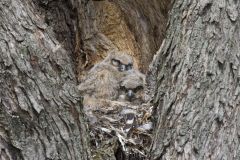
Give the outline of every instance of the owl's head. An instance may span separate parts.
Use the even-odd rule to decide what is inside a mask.
[[[141,102],[139,101],[144,101],[144,93],[145,79],[145,75],[136,70],[131,70],[133,71],[129,71],[127,75],[123,78],[120,85],[121,91],[121,97],[125,97],[125,100],[132,102],[136,101]]]
[[[133,58],[125,52],[116,51],[112,51],[112,53],[111,51],[107,57],[106,56],[106,61],[112,65],[114,67],[118,69],[118,71],[122,72],[132,70],[133,66]]]

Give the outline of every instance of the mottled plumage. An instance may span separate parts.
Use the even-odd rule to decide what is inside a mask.
[[[126,76],[127,72],[125,71],[128,71],[132,69],[133,61],[131,57],[125,53],[121,52],[115,52],[117,51],[109,53],[109,54],[103,61],[97,64],[92,68],[84,79],[82,83],[78,86],[78,88],[82,93],[83,95],[87,95],[91,97],[98,98],[103,98],[107,99],[112,100],[116,99],[118,96],[118,92],[120,87],[119,85],[122,78]]]
[[[144,100],[144,91],[145,79],[145,75],[141,73],[137,70],[131,70],[130,72],[129,70],[126,76],[122,78],[120,85],[119,99],[122,100],[128,101],[136,103],[142,103]],[[125,98],[125,99],[123,98],[124,96]]]

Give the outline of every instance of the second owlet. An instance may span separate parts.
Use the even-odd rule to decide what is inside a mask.
[[[144,102],[145,77],[145,75],[141,73],[137,70],[132,70],[127,72],[129,73],[124,77],[122,79],[120,85],[119,100],[122,101],[128,101],[134,103],[132,104],[140,103]]]
[[[121,80],[124,76],[126,76],[127,71],[132,70],[133,65],[133,61],[132,57],[123,52],[115,51],[114,52],[110,52],[106,58],[101,62],[95,65],[88,73],[81,84],[77,87],[84,96],[86,95],[93,98],[101,98],[105,99],[114,100],[118,97],[118,91],[120,87],[119,85]]]

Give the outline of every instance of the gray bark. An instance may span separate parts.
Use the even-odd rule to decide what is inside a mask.
[[[222,159],[240,159],[239,131],[240,127],[239,111],[240,97],[240,84],[239,80],[240,76],[240,56],[239,51],[240,47],[239,26],[240,22],[239,15],[240,6],[239,1],[229,0],[214,1],[210,0],[191,1],[187,0],[176,0],[169,18],[168,32],[164,43],[159,51],[153,67],[154,72],[157,73],[156,82],[155,106],[157,111],[155,115],[157,121],[151,153],[151,159],[187,159],[191,160],[196,159],[200,160],[207,159],[217,160]]]
[[[71,58],[72,50],[65,50],[64,45],[56,39],[51,27],[44,23],[44,14],[40,14],[40,10],[32,1],[24,0],[4,0],[0,2],[0,159],[6,160],[27,159],[31,160],[36,159],[42,160],[45,159],[66,159],[85,160],[90,159],[90,151],[88,147],[88,137],[86,133],[85,121],[82,112],[81,98],[76,89],[76,78],[74,72],[74,64]]]

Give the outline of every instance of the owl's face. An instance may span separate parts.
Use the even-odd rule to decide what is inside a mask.
[[[114,52],[116,53],[111,53],[109,58],[110,60],[111,65],[118,69],[118,71],[122,72],[132,70],[133,66],[133,61],[132,57],[128,55],[123,52]]]
[[[142,100],[143,90],[144,89],[143,86],[138,86],[135,88],[126,88],[126,86],[121,86],[120,89],[120,94],[119,98],[124,101],[134,102],[137,101]]]
[[[121,61],[117,59],[113,58],[111,62],[113,66],[117,67],[120,72],[131,70],[133,65],[132,63],[126,64],[125,64]]]
[[[121,100],[133,102],[140,102],[144,101],[144,96],[143,98],[144,92],[145,76],[139,72],[135,70],[131,70],[133,71],[129,71],[127,76],[122,79],[120,86],[120,92],[119,97]]]

